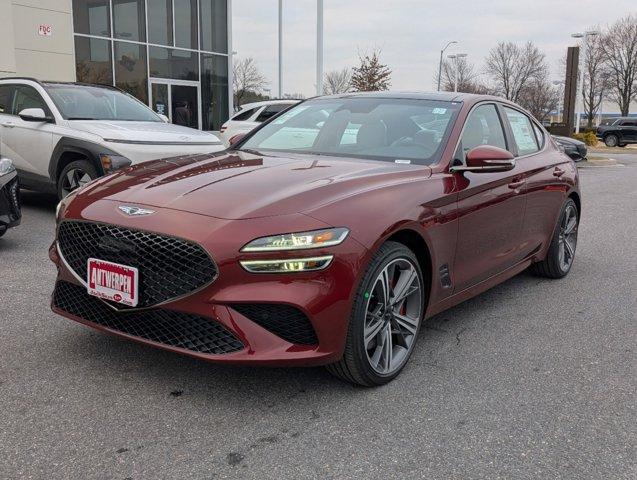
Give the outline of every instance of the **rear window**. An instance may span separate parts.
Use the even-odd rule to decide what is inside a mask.
[[[232,118],[232,121],[245,121],[252,117],[254,114],[259,108],[260,107],[257,107],[240,112]]]

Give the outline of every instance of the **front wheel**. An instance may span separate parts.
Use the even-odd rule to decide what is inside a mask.
[[[63,199],[74,190],[83,186],[92,180],[97,178],[98,174],[94,166],[88,160],[78,160],[70,163],[63,169],[58,179],[57,184],[58,198]]]
[[[574,261],[576,248],[579,218],[577,206],[570,197],[563,206],[546,258],[542,261],[531,265],[531,271],[535,274],[543,277],[556,279],[566,276],[570,270]]]
[[[607,147],[617,147],[619,143],[619,140],[617,136],[618,135],[610,134],[604,138],[604,142]]]
[[[387,242],[377,252],[370,263],[358,289],[348,330],[344,355],[340,361],[327,367],[332,374],[351,383],[367,386],[375,386],[384,384],[394,379],[401,371],[407,362],[414,348],[424,312],[426,294],[421,270],[417,259],[412,251],[401,243]]]

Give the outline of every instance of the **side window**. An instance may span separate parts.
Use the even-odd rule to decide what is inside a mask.
[[[18,115],[22,110],[29,108],[40,108],[46,112],[50,111],[40,95],[33,87],[22,85],[20,86],[16,86],[12,112],[14,115]]]
[[[13,97],[14,89],[14,85],[0,85],[0,114],[11,114],[12,112]]]
[[[253,108],[239,113],[234,117],[233,116],[232,121],[245,121],[249,119],[255,113],[258,108],[257,106],[257,108]]]
[[[466,153],[477,146],[488,145],[506,149],[507,147],[503,127],[494,104],[485,104],[477,107],[471,112],[465,124],[458,150],[456,153],[455,159],[461,162],[465,161]]]
[[[624,120],[621,125],[624,126],[637,126],[637,122],[632,120]]]
[[[533,123],[533,128],[535,132],[536,138],[540,149],[544,148],[545,137],[544,139],[544,134],[541,128],[535,123]]]
[[[518,148],[518,154],[522,156],[534,153],[539,151],[539,147],[531,120],[524,114],[508,107],[504,107],[507,118],[510,124],[514,139]]]
[[[288,104],[274,104],[276,105],[271,105],[265,108],[259,115],[256,119],[256,122],[263,122],[271,118],[289,106]]]

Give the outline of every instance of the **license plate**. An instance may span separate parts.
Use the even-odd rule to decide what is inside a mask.
[[[137,306],[139,297],[138,284],[138,270],[137,268],[106,261],[93,258],[88,258],[87,281],[87,290],[88,294],[107,300],[133,307]]]

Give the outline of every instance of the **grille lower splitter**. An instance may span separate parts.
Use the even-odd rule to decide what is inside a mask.
[[[72,315],[116,331],[169,346],[206,354],[226,354],[244,349],[243,343],[221,324],[211,319],[187,313],[158,308],[135,312],[117,312],[95,297],[89,295],[83,287],[64,281],[58,281],[53,296],[53,306]]]
[[[139,270],[139,287],[140,295],[138,308],[148,307],[180,297],[197,290],[212,282],[216,278],[218,270],[214,262],[201,246],[183,239],[111,225],[81,221],[63,221],[58,228],[58,243],[64,259],[80,279],[87,280],[87,259],[94,258],[134,267]]]
[[[311,323],[307,316],[297,308],[288,305],[280,304],[257,303],[249,304],[231,304],[230,307],[260,326],[291,343],[306,345],[316,345],[318,342],[315,332]]]

